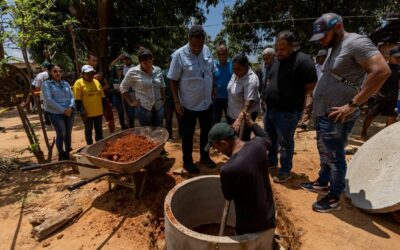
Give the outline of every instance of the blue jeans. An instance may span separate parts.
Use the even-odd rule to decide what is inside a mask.
[[[226,98],[217,98],[212,105],[212,111],[213,115],[212,120],[212,125],[221,122],[222,115],[224,112],[226,118],[227,116],[227,111],[228,99]]]
[[[345,157],[345,147],[347,144],[348,138],[354,126],[355,120],[342,123],[337,123],[325,116],[316,117],[317,145],[320,157],[320,169],[318,182],[323,185],[330,183],[330,194],[339,198],[345,187],[345,176],[347,167]]]
[[[272,165],[276,165],[278,161],[277,157],[278,149],[278,145],[280,145],[280,163],[281,167],[278,174],[290,173],[293,164],[292,163],[294,151],[294,136],[297,124],[301,116],[301,112],[281,112],[269,109],[267,109],[266,118],[265,120],[266,124],[266,131],[271,138],[272,143],[271,148],[268,154],[269,160]]]
[[[47,112],[50,120],[56,132],[56,145],[59,155],[63,155],[68,154],[71,150],[71,137],[74,118],[73,114],[69,117],[63,114],[55,114],[49,113]]]
[[[92,131],[94,126],[95,132],[95,138],[96,142],[103,139],[102,120],[102,115],[99,116],[91,117],[87,117],[85,121],[84,120],[85,134],[85,138],[87,145],[89,145],[93,144]]]
[[[136,111],[136,114],[138,119],[141,126],[146,126],[163,127],[164,109],[162,106],[159,110],[148,110],[141,106],[139,106]]]

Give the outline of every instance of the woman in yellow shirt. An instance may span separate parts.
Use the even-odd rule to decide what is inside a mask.
[[[95,140],[98,141],[103,139],[102,122],[102,117],[104,112],[106,112],[105,105],[105,96],[101,85],[94,77],[96,72],[92,66],[88,65],[84,65],[81,70],[82,74],[82,78],[78,79],[73,86],[73,90],[75,98],[76,107],[78,112],[81,116],[84,123],[85,129],[85,137],[87,145],[93,144],[92,131],[94,126],[95,130]]]

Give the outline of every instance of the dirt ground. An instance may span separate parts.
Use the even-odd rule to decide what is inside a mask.
[[[0,132],[0,249],[165,249],[163,205],[165,196],[173,186],[190,177],[174,174],[174,171],[182,167],[181,153],[179,140],[170,141],[166,145],[170,160],[164,171],[156,171],[149,174],[142,198],[135,199],[132,191],[126,188],[119,188],[108,192],[108,185],[105,179],[91,183],[70,193],[65,187],[80,180],[69,166],[57,167],[53,169],[26,173],[18,170],[19,165],[26,165],[34,161],[29,152],[20,152],[27,146],[28,142],[15,109],[0,115],[0,126],[6,127],[6,131]],[[273,184],[274,195],[278,214],[277,240],[283,248],[300,249],[400,249],[400,226],[395,224],[389,214],[377,215],[368,214],[352,206],[348,199],[343,198],[342,210],[329,214],[320,214],[312,211],[311,204],[318,198],[317,194],[301,190],[298,185],[302,182],[316,179],[319,168],[319,162],[315,140],[315,131],[296,132],[296,153],[294,157],[293,179],[285,184]],[[31,237],[32,225],[28,222],[34,218],[46,219],[56,216],[67,208],[74,205],[82,206],[83,211],[78,218],[43,241],[38,242]],[[74,149],[85,146],[82,123],[77,117],[72,138]],[[359,136],[362,119],[357,123],[348,148],[358,148],[364,142]],[[210,170],[199,165],[202,174],[218,174],[219,168],[227,159],[213,151],[212,156],[217,163],[218,169]],[[378,119],[372,125],[368,134],[373,135],[384,127],[383,119]],[[33,123],[38,123],[37,115],[28,115]],[[194,150],[198,152],[198,134],[196,133]],[[143,178],[144,174],[140,173],[135,177],[138,182]],[[54,129],[49,129],[50,138],[54,136]],[[103,123],[106,137],[108,134],[106,124]],[[196,152],[193,159],[198,160],[199,156]],[[44,142],[41,147],[45,151]]]

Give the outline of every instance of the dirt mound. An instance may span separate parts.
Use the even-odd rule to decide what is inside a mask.
[[[153,149],[158,146],[156,143],[143,136],[128,134],[111,141],[107,142],[99,156],[99,157],[110,160],[118,162],[129,162],[134,161]]]

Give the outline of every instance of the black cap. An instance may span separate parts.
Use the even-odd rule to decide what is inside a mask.
[[[325,14],[324,14],[316,20],[313,24],[313,35],[310,40],[311,41],[317,41],[321,39],[325,36],[327,32],[334,28],[337,23],[343,23],[343,20],[341,16],[334,13],[327,13]]]

